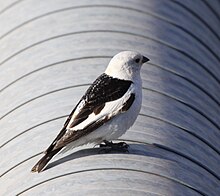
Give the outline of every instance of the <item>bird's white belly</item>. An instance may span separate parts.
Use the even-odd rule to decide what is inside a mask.
[[[113,119],[106,123],[106,125],[102,128],[106,130],[100,130],[104,132],[104,140],[110,141],[118,138],[124,134],[134,123],[139,113],[141,107],[141,103],[138,103],[137,100],[135,100],[130,109],[124,113],[121,114],[113,118]],[[100,129],[102,129],[101,127]]]

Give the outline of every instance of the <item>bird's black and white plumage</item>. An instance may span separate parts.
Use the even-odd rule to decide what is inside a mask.
[[[137,117],[141,107],[142,97],[142,83],[140,75],[140,71],[142,64],[150,60],[137,52],[129,51],[123,51],[113,57],[104,73],[99,76],[88,89],[85,94],[80,100],[67,119],[62,129],[52,143],[45,152],[45,154],[32,169],[32,172],[40,172],[55,154],[62,150],[66,151],[72,148],[89,143],[99,144],[104,141],[110,141],[116,139],[126,132],[133,124]]]

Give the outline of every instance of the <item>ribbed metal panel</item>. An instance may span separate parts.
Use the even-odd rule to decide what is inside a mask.
[[[220,2],[216,0],[209,1],[205,0],[171,0],[167,1],[161,0],[82,0],[78,1],[74,0],[0,0],[0,7],[0,160],[0,195],[168,195],[210,195],[214,196],[220,194],[220,81]],[[67,116],[92,81],[105,70],[106,66],[113,55],[122,50],[137,50],[152,60],[142,68],[143,87],[143,102],[141,111],[134,126],[124,135],[119,139],[130,144],[130,152],[125,154],[100,154],[98,149],[91,146],[85,146],[78,148],[71,152],[55,157],[44,172],[34,175],[30,170],[59,131]]]

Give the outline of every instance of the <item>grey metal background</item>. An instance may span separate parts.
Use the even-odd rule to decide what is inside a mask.
[[[0,195],[129,195],[220,195],[220,163],[220,70],[219,66],[220,60],[220,2],[216,0],[168,0],[92,0],[47,0],[43,1],[35,0],[0,0],[0,167]],[[30,173],[31,168],[60,130],[66,117],[93,80],[103,72],[112,56],[121,50],[137,50],[152,60],[142,68],[143,87],[143,102],[141,111],[135,124],[120,140],[128,142],[130,146],[130,154],[99,154],[97,149],[87,146],[76,149],[68,154],[60,155],[53,159],[46,170],[38,175]]]

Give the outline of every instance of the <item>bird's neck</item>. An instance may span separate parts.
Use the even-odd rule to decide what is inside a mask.
[[[141,72],[137,70],[137,72],[136,73],[128,69],[117,69],[119,70],[112,69],[108,67],[107,68],[105,71],[106,74],[114,78],[116,78],[124,80],[137,81],[141,81],[140,73]]]

